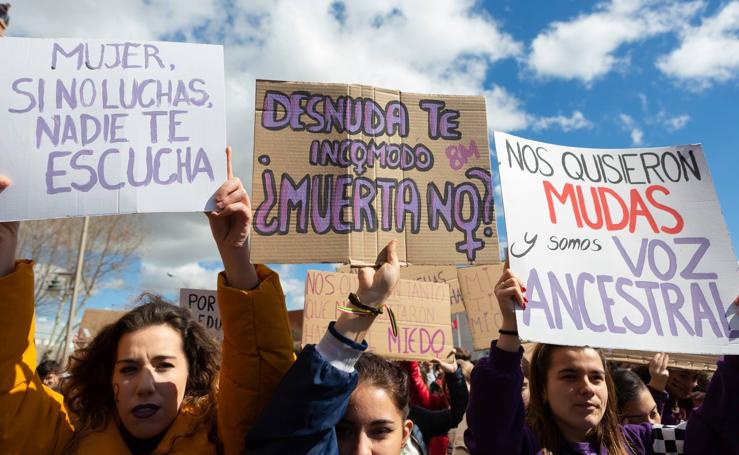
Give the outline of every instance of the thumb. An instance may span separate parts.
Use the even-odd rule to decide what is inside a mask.
[[[363,267],[358,270],[358,274],[359,288],[362,289],[367,289],[371,288],[373,279],[374,271],[371,267]]]

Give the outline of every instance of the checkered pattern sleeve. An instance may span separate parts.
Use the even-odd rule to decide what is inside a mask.
[[[684,446],[686,424],[688,423],[684,421],[677,425],[666,425],[656,424],[652,426],[652,447],[655,455],[679,455],[683,454]]]

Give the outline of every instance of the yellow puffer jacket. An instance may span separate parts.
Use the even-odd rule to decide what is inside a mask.
[[[226,454],[237,454],[243,451],[244,437],[279,382],[294,360],[292,341],[284,298],[277,274],[264,266],[256,266],[261,285],[249,292],[227,287],[223,273],[218,277],[218,301],[223,324],[224,337],[219,381],[218,414],[218,434]],[[32,261],[17,261],[15,272],[0,278],[0,454],[61,454],[73,434],[73,417],[68,414],[61,395],[45,387],[35,373],[36,355],[34,340],[34,288],[33,265]],[[182,409],[154,453],[215,453],[216,449],[208,440],[205,429],[183,438],[194,416]],[[84,437],[77,450],[78,454],[113,455],[130,453],[111,418],[107,428]]]

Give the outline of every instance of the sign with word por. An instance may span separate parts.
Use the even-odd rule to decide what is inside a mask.
[[[503,272],[503,264],[490,265],[462,268],[457,271],[459,284],[462,294],[469,324],[469,328],[473,341],[473,349],[478,350],[489,349],[491,341],[498,338],[498,330],[502,324],[502,318],[494,291],[495,286]]]
[[[261,262],[294,263],[334,262],[372,265],[378,253],[393,237],[399,240],[399,255],[402,262],[427,265],[445,264],[488,263],[498,260],[498,244],[493,201],[484,97],[478,96],[449,96],[416,94],[356,85],[257,81],[253,175],[254,236],[253,259]]]
[[[226,178],[225,149],[225,110],[223,52],[222,46],[193,44],[96,40],[5,38],[0,41],[0,106],[0,174],[13,180],[13,185],[0,195],[0,221],[146,212],[204,211],[214,209],[213,194]]]
[[[222,342],[223,338],[222,323],[219,310],[217,303],[217,291],[180,288],[180,306],[187,309],[191,312],[192,319],[198,322],[216,339]]]
[[[700,144],[638,149],[586,149],[547,144],[496,132],[495,137],[502,187],[511,267],[525,283],[528,302],[526,310],[516,312],[521,338],[548,343],[701,354],[739,354],[739,315],[733,301],[737,292],[737,262],[702,148]]]
[[[411,265],[401,267],[400,272],[400,278],[413,279],[421,281],[440,283],[448,283],[450,292],[451,313],[454,314],[465,311],[463,299],[458,280],[456,267],[452,266],[424,266]],[[342,273],[355,273],[359,268],[344,264],[337,267],[336,271]]]
[[[445,283],[430,283],[421,281],[400,279],[387,303],[395,313],[398,324],[398,334],[394,337],[386,311],[378,316],[365,338],[369,345],[369,350],[386,358],[405,360],[426,360],[445,357],[454,348],[451,327],[449,300],[449,286]],[[318,343],[325,333],[330,322],[335,320],[340,316],[336,306],[348,306],[348,293],[357,291],[358,283],[357,274],[308,271],[305,288],[305,304],[303,318],[302,345]]]

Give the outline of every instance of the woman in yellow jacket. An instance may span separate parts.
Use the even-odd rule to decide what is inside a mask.
[[[134,453],[242,453],[244,437],[275,387],[294,360],[290,330],[282,291],[277,274],[265,267],[250,264],[248,240],[251,218],[250,202],[242,183],[232,175],[228,148],[228,179],[216,194],[218,211],[208,214],[212,232],[224,264],[224,271],[218,276],[218,300],[224,331],[220,369],[217,348],[199,325],[188,320],[186,312],[172,305],[152,299],[104,330],[72,360],[71,378],[65,386],[66,399],[43,385],[35,371],[33,262],[15,260],[18,223],[0,223],[0,454],[71,453],[112,455]],[[0,175],[0,192],[10,185],[10,181]]]

